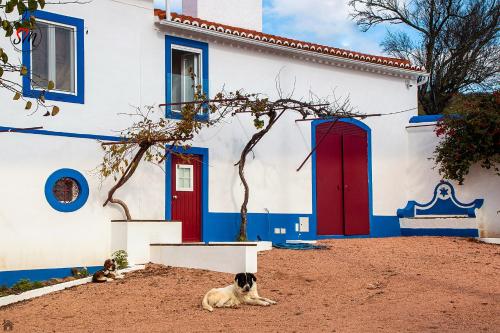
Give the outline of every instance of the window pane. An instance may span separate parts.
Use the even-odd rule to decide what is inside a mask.
[[[55,79],[55,86],[57,90],[72,92],[74,92],[74,59],[74,29],[72,29],[61,27],[55,27]]]
[[[194,100],[194,94],[196,90],[196,86],[199,85],[200,79],[200,75],[199,54],[190,52],[172,49],[172,75],[171,80],[172,86],[171,91],[172,95],[171,99],[171,103],[189,102]],[[179,111],[182,109],[182,105],[173,105],[171,110]],[[195,76],[193,81],[192,73]]]
[[[177,103],[181,102],[182,95],[181,94],[181,65],[182,51],[172,50],[172,75],[171,80],[172,86],[171,90],[172,94],[171,101],[173,103]],[[172,106],[172,110],[181,111],[181,105]]]
[[[34,43],[36,47],[32,47],[32,61],[31,70],[32,86],[41,88],[46,89],[48,85],[49,71],[49,48],[48,44],[49,36],[49,28],[47,24],[41,22],[37,22],[37,27],[39,32],[36,36],[37,39]]]

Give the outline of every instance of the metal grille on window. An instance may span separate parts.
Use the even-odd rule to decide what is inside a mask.
[[[54,195],[59,202],[64,203],[71,203],[75,201],[78,197],[80,190],[78,184],[74,179],[70,178],[61,178],[54,184],[53,191]]]

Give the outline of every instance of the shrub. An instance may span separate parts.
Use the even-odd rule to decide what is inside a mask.
[[[123,269],[127,267],[128,267],[128,255],[126,251],[122,250],[118,250],[112,254],[112,258],[115,259],[117,266],[118,269]]]
[[[28,279],[22,279],[17,282],[11,287],[12,292],[16,293],[20,293],[35,289],[41,288],[44,286],[41,282],[37,281],[32,282]]]
[[[439,172],[444,178],[454,180],[462,184],[471,166],[478,163],[485,169],[492,169],[500,176],[500,91],[493,94],[477,94],[463,98],[460,106],[450,110],[454,115],[445,115],[437,124],[435,131],[436,135],[442,139],[436,148],[433,157]]]

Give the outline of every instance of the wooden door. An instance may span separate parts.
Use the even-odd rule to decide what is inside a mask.
[[[316,129],[316,144],[319,144],[316,151],[316,169],[317,235],[364,235],[369,234],[369,205],[368,182],[368,154],[367,133],[361,128],[350,123],[337,122],[331,129],[331,123],[320,124]]]
[[[343,218],[343,200],[342,155],[342,136],[337,133],[327,133],[330,123],[326,123],[318,126],[316,134],[316,143],[321,142],[316,151],[316,169],[317,199],[317,231],[318,235],[340,235],[344,233]]]
[[[343,162],[344,200],[344,235],[364,235],[369,234],[369,204],[368,181],[367,141],[366,132],[364,132],[353,135],[343,134]]]
[[[172,191],[172,220],[182,222],[182,236],[183,242],[201,242],[201,228],[202,206],[201,198],[202,186],[201,157],[196,155],[190,155],[186,157],[173,156],[172,161],[172,181],[171,185]]]

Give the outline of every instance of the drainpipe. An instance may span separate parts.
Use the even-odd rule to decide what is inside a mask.
[[[165,0],[165,8],[166,16],[166,20],[171,21],[171,0]]]

